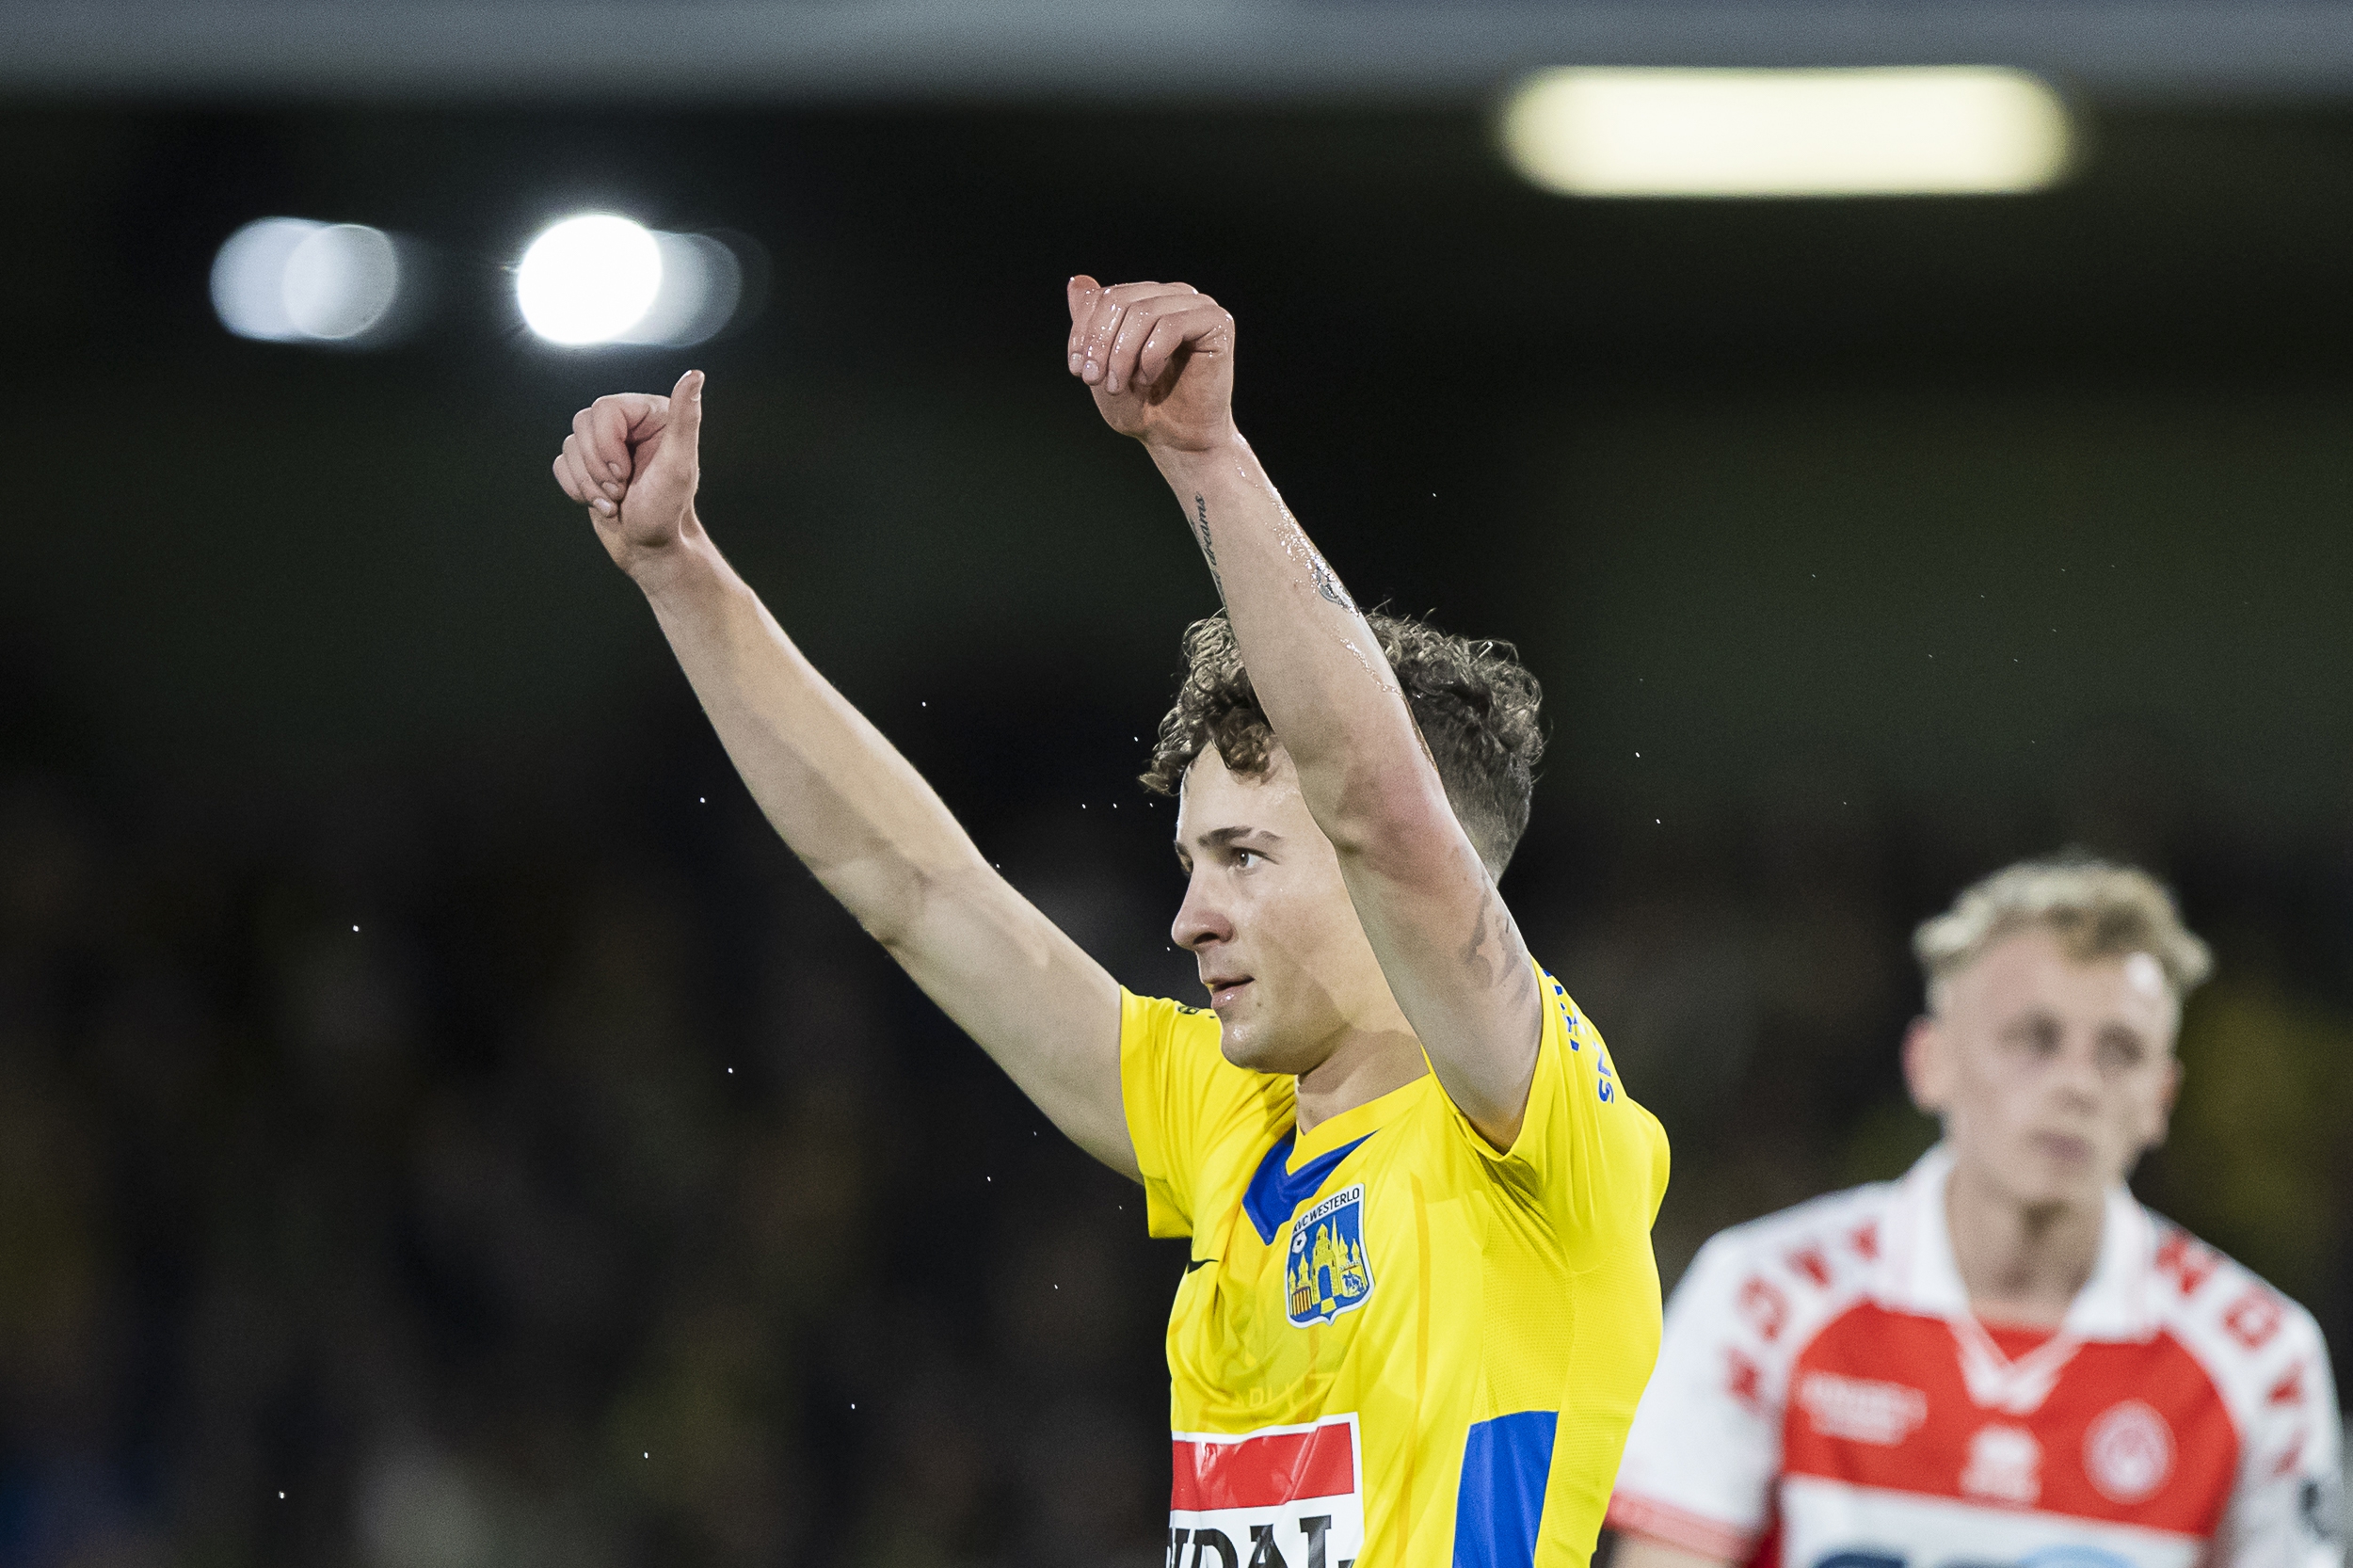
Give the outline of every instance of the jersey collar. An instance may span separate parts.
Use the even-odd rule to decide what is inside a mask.
[[[1289,1164],[1294,1165],[1345,1144],[1353,1144],[1407,1112],[1435,1080],[1428,1070],[1396,1089],[1327,1118],[1304,1136],[1296,1136]]]
[[[1266,1152],[1244,1192],[1242,1207],[1263,1243],[1270,1245],[1302,1202],[1312,1196],[1353,1148],[1415,1104],[1415,1092],[1431,1080],[1428,1073],[1407,1084],[1325,1120],[1303,1139],[1294,1128],[1285,1130]]]
[[[1287,1130],[1267,1152],[1246,1188],[1241,1205],[1262,1242],[1270,1246],[1302,1202],[1312,1196],[1333,1171],[1362,1141],[1362,1137],[1305,1160],[1294,1170],[1290,1164],[1295,1134]]]
[[[1955,1260],[1945,1197],[1954,1160],[1949,1149],[1941,1143],[1925,1154],[1897,1186],[1887,1215],[1889,1230],[1882,1252],[1879,1294],[1891,1307],[1948,1318],[1968,1316],[1967,1295]],[[2074,1339],[2136,1341],[2146,1338],[2156,1327],[2152,1288],[2154,1230],[2147,1212],[2121,1183],[2105,1195],[2099,1255],[2092,1276],[2070,1304],[2061,1331]]]

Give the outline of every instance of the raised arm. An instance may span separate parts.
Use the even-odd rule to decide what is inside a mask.
[[[1272,728],[1295,766],[1305,803],[1337,852],[1352,899],[1391,988],[1449,1096],[1491,1144],[1508,1148],[1521,1126],[1540,1033],[1540,996],[1520,934],[1453,811],[1407,704],[1357,606],[1285,504],[1231,418],[1235,323],[1216,303],[1183,284],[1132,283],[1107,289],[1081,276],[1069,283],[1068,370],[1087,384],[1112,427],[1143,440],[1177,498],[1225,600],[1252,684]]]
[[[641,588],[728,752],[771,824],[826,888],[1068,1137],[1111,1167],[1140,1180],[1118,1083],[1119,991],[1112,978],[992,869],[934,792],[889,743],[816,671],[714,547],[695,512],[703,379],[691,371],[669,395],[607,395],[578,414],[553,471],[566,494],[588,507],[597,534],[616,562]]]

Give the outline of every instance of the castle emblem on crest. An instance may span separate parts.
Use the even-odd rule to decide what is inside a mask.
[[[1286,1272],[1288,1319],[1292,1325],[1302,1327],[1327,1322],[1366,1304],[1375,1285],[1363,1238],[1364,1186],[1358,1183],[1326,1199],[1292,1221]]]

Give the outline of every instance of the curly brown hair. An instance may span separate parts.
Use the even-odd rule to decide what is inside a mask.
[[[1545,745],[1537,719],[1542,689],[1508,642],[1453,636],[1417,619],[1372,612],[1366,616],[1419,726],[1454,813],[1492,875],[1500,876],[1529,823],[1536,763]],[[1257,699],[1228,618],[1222,613],[1193,624],[1182,638],[1187,669],[1175,704],[1160,724],[1149,767],[1140,777],[1147,789],[1166,796],[1177,793],[1188,767],[1211,744],[1228,769],[1246,775],[1263,774],[1277,741]]]

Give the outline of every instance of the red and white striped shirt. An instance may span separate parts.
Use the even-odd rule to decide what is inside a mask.
[[[1718,1558],[1798,1568],[1941,1568],[2008,1563],[2050,1568],[2339,1568],[2340,1432],[2326,1346],[2311,1316],[2246,1270],[2145,1209],[2120,1187],[2108,1196],[2096,1271],[2055,1334],[1989,1328],[1972,1317],[1953,1256],[1943,1199],[1951,1159],[1939,1147],[1899,1182],[1850,1189],[1721,1233],[1700,1251],[1668,1305],[1661,1353],[1632,1429],[1608,1515],[1611,1526]]]

